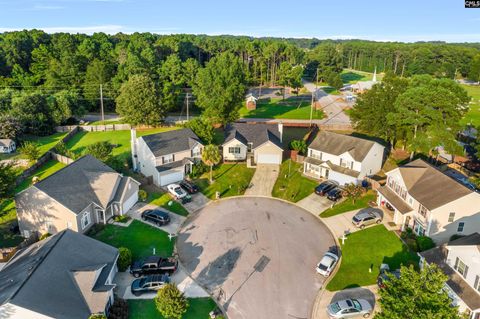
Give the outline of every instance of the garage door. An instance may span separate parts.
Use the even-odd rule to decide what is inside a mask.
[[[133,192],[135,193],[131,195],[130,198],[126,199],[123,204],[122,207],[122,212],[125,213],[138,201],[138,192]]]
[[[262,154],[258,154],[257,163],[262,164],[281,164],[281,154],[276,154],[260,153]]]
[[[183,180],[184,176],[183,171],[175,171],[171,173],[163,175],[160,176],[160,186],[165,186],[169,184],[178,182],[182,180]]]

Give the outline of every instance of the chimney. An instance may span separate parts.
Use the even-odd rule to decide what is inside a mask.
[[[130,131],[131,131],[131,146],[132,158],[133,170],[136,171],[137,171],[137,145],[136,130],[133,126]]]
[[[283,123],[281,122],[278,123],[278,128],[280,135],[280,142],[283,142]]]

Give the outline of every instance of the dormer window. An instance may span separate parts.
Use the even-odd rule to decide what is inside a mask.
[[[353,161],[348,160],[341,158],[340,159],[340,166],[343,167],[351,169],[353,169]]]
[[[165,164],[170,163],[174,161],[174,155],[172,154],[168,154],[170,155],[166,155],[162,157],[163,159],[163,164]]]

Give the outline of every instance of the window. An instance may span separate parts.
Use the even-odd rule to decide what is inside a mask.
[[[463,232],[464,228],[464,224],[466,223],[462,222],[459,222],[457,230],[457,232]]]
[[[347,168],[353,169],[353,161],[346,160],[341,158],[340,161],[340,166]]]
[[[248,152],[251,152],[252,151],[253,143],[252,142],[248,142]]]
[[[477,274],[475,280],[474,285],[474,289],[475,289],[480,292],[480,276],[478,275]]]
[[[240,154],[240,147],[229,147],[228,150],[230,154]]]
[[[163,164],[165,164],[170,163],[174,161],[174,158],[173,154],[168,155],[164,156],[163,157]]]
[[[311,150],[310,152],[310,156],[313,158],[321,160],[322,158],[322,152],[315,151]]]
[[[82,229],[85,229],[90,223],[90,212],[84,212],[82,216],[81,221]]]
[[[196,146],[198,147],[193,148],[192,151],[192,157],[197,157],[201,156],[201,152],[200,147]]]
[[[454,269],[458,271],[464,278],[466,278],[468,271],[468,266],[462,261],[457,257],[455,263]]]
[[[426,217],[428,211],[424,206],[420,204],[419,209],[420,216],[421,215],[424,217]]]
[[[455,216],[455,212],[451,212],[449,213],[448,222],[450,222],[450,223],[454,221]]]

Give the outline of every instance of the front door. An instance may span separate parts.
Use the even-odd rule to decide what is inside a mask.
[[[327,168],[323,169],[325,170],[325,178],[328,179],[329,177],[329,169],[325,169]]]
[[[96,212],[98,221],[103,223],[106,224],[106,220],[105,211],[102,209],[96,208],[95,210]]]

